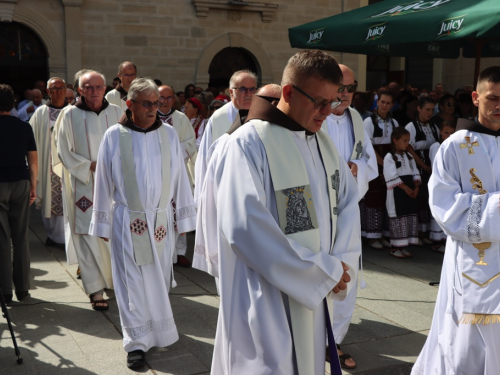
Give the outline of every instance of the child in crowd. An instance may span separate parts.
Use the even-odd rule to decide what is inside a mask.
[[[391,134],[391,151],[384,158],[384,176],[388,191],[387,192],[386,206],[389,218],[390,233],[392,249],[390,254],[398,258],[412,257],[412,255],[406,248],[409,244],[418,245],[418,205],[417,198],[421,181],[420,174],[414,159],[407,150],[410,139],[410,133],[404,127],[396,127]]]
[[[431,216],[431,224],[429,238],[435,243],[430,247],[435,251],[442,253],[446,252],[445,251],[446,235],[436,221]],[[432,165],[435,157],[442,142],[444,142],[449,136],[455,132],[455,128],[451,122],[444,120],[440,125],[440,136],[441,140],[440,142],[436,142],[430,147],[429,152],[429,157]]]

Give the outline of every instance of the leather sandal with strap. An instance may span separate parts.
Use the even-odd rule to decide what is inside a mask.
[[[351,355],[347,353],[342,353],[344,354],[339,354],[339,360],[342,368],[347,369],[354,369],[356,368],[356,364],[355,364],[352,366],[350,366],[345,363],[347,361],[345,360],[352,359],[354,362],[354,360]],[[338,346],[337,344],[337,350],[341,351],[339,344]]]

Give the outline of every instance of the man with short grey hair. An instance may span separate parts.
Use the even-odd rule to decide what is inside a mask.
[[[69,264],[79,264],[81,271],[81,277],[85,291],[90,297],[91,305],[94,310],[104,310],[108,309],[107,301],[103,300],[103,290],[112,288],[111,267],[109,244],[98,238],[88,235],[94,201],[94,176],[99,147],[103,135],[109,127],[118,122],[123,113],[120,108],[104,100],[104,94],[106,85],[104,76],[96,71],[89,71],[79,77],[79,90],[81,97],[75,106],[72,106],[59,115],[54,128],[54,140],[57,152],[52,153],[53,171],[62,178],[63,192],[63,201],[66,224],[66,251]]]
[[[107,93],[105,97],[108,102],[116,105],[122,108],[123,112],[127,110],[126,99],[127,101],[127,94],[132,81],[136,78],[137,74],[137,67],[132,62],[126,61],[120,64],[118,68],[118,76],[121,81],[116,87],[116,88]]]
[[[194,230],[196,211],[184,163],[183,151],[174,127],[162,123],[157,111],[161,104],[158,88],[151,79],[138,78],[131,84],[128,94],[126,114],[104,134],[97,162],[95,199],[90,233],[106,240],[112,238],[111,245],[113,269],[113,278],[122,327],[124,348],[127,353],[127,367],[132,368],[142,367],[145,363],[145,353],[152,347],[164,347],[172,344],[178,340],[178,333],[174,321],[168,293],[171,287],[175,287],[173,276],[172,259],[175,249],[176,232],[182,233]],[[176,206],[173,212],[171,203]]]

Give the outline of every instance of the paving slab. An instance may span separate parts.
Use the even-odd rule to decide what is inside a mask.
[[[10,334],[4,319],[0,317],[0,375],[47,374],[84,375],[95,374],[128,374],[137,373],[126,368],[119,315],[114,293],[107,292],[110,308],[107,312],[93,312],[80,280],[76,278],[76,265],[67,266],[65,252],[59,248],[45,246],[46,237],[39,212],[32,210],[30,223],[31,275],[32,280],[31,295],[22,302],[14,301],[8,308],[24,362],[17,366]],[[359,292],[350,329],[342,344],[342,349],[352,355],[357,363],[357,368],[342,373],[364,375],[408,375],[422,347],[429,331],[438,288],[429,286],[428,282],[439,280],[443,256],[426,248],[411,248],[414,258],[401,260],[390,256],[387,251],[374,250],[365,244],[363,248],[364,270],[363,277],[369,287]],[[153,348],[147,354],[147,366],[138,372],[146,374],[209,375],[218,315],[219,299],[213,277],[203,272],[174,266],[174,273],[178,286],[172,290],[170,297],[175,320],[180,336],[179,341],[166,348]],[[194,236],[191,232],[188,236],[188,258],[192,258]],[[325,374],[329,374],[329,365],[325,363]]]

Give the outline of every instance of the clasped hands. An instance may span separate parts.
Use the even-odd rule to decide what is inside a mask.
[[[350,268],[343,262],[341,262],[344,271],[342,276],[340,280],[336,286],[332,289],[332,292],[336,294],[343,290],[347,289],[347,284],[352,280],[347,272]]]

